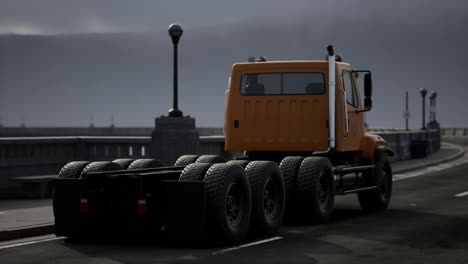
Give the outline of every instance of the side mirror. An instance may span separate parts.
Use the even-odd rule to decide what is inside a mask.
[[[358,110],[356,111],[359,112],[366,112],[371,110],[372,106],[372,81],[371,72],[368,70],[355,70],[354,73],[355,74],[363,72],[364,73],[364,109]]]
[[[364,108],[367,109],[371,109],[372,107],[372,101],[371,97],[365,97],[364,100]]]
[[[368,73],[364,75],[364,96],[367,98],[365,99],[372,97],[372,82],[371,73]]]

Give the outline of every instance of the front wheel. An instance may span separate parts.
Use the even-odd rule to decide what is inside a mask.
[[[359,202],[362,208],[367,211],[373,211],[386,209],[388,206],[391,198],[392,190],[392,172],[390,164],[388,157],[386,153],[382,151],[377,151],[374,160],[375,168],[365,173],[364,176],[366,187],[376,186],[376,189],[358,193]]]

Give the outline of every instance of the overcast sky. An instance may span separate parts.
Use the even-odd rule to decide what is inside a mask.
[[[152,126],[154,116],[165,114],[170,107],[171,63],[170,58],[171,46],[166,30],[170,23],[180,23],[185,31],[181,41],[181,102],[184,112],[196,116],[199,124],[205,126],[223,126],[222,113],[225,88],[231,65],[252,55],[265,55],[273,60],[294,59],[323,59],[326,44],[333,43],[349,62],[362,69],[367,68],[374,70],[376,108],[366,117],[373,126],[402,126],[403,98],[405,90],[409,90],[412,115],[411,124],[416,128],[420,122],[420,100],[418,93],[420,86],[439,92],[439,117],[445,126],[468,127],[468,73],[468,40],[466,28],[468,24],[468,2],[461,0],[401,0],[387,1],[365,0],[291,0],[287,1],[259,0],[222,1],[218,0],[176,0],[166,1],[134,0],[0,0],[0,101],[0,121],[7,125],[18,125],[23,115],[27,125],[67,126],[88,124],[90,115],[95,115],[96,125],[108,125],[111,114],[115,116],[116,125],[125,126]],[[70,100],[79,108],[86,107],[81,111],[57,112],[56,107],[65,107]],[[118,106],[127,101],[133,97],[139,104],[123,110]],[[69,99],[71,89],[84,95]],[[20,34],[24,38],[9,38],[7,34]],[[103,90],[102,94],[93,98],[92,94]],[[105,93],[107,101],[101,101]],[[157,96],[159,101],[149,100]],[[100,33],[117,33],[112,35]]]
[[[135,32],[156,31],[165,29],[170,22],[176,21],[182,24],[187,28],[200,27],[233,23],[254,17],[261,18],[277,18],[281,20],[289,20],[299,15],[316,16],[326,20],[365,20],[371,17],[380,18],[387,23],[404,22],[416,27],[421,23],[435,22],[442,17],[450,18],[455,21],[457,17],[466,16],[468,3],[463,0],[413,0],[409,1],[397,0],[393,1],[373,0],[240,0],[233,1],[227,0],[169,0],[163,1],[153,0],[31,0],[1,0],[0,5],[0,33],[44,34],[94,32]]]
[[[2,0],[0,12],[0,33],[50,34],[59,33],[102,32],[142,32],[166,29],[168,23],[176,21],[182,24],[187,28],[209,26],[215,24],[227,24],[255,16],[293,16],[301,13],[304,7],[310,6],[311,1],[302,0],[294,1],[245,0],[237,1],[203,0],[172,0],[168,1],[148,0],[137,0],[133,1],[121,0]]]

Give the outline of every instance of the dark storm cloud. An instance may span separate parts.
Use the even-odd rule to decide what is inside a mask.
[[[374,70],[375,109],[366,115],[370,126],[403,126],[404,92],[409,89],[413,128],[420,125],[420,99],[418,90],[422,87],[439,92],[438,104],[440,120],[444,126],[468,126],[467,84],[468,80],[468,37],[464,33],[468,24],[468,4],[463,1],[376,1],[368,0],[346,1],[278,1],[258,0],[218,1],[57,1],[2,1],[0,5],[0,32],[28,33],[35,32],[48,34],[65,33],[57,36],[0,36],[0,113],[4,124],[19,124],[23,114],[28,125],[84,125],[88,123],[90,114],[94,114],[96,125],[108,125],[112,113],[118,125],[151,126],[153,117],[166,113],[171,101],[171,44],[166,32],[167,25],[175,21],[180,22],[185,30],[180,46],[180,104],[184,113],[196,116],[199,125],[222,125],[224,96],[231,65],[252,55],[264,55],[273,60],[298,59],[323,59],[325,44],[333,43],[346,60],[357,68]],[[83,32],[117,32],[112,34],[68,34]]]

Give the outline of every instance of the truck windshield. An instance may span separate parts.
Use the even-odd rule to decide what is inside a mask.
[[[287,72],[289,73],[266,73],[244,74],[241,80],[241,94],[244,95],[314,95],[323,94],[325,91],[325,84],[324,75],[321,73],[311,73],[303,72],[293,73]]]

